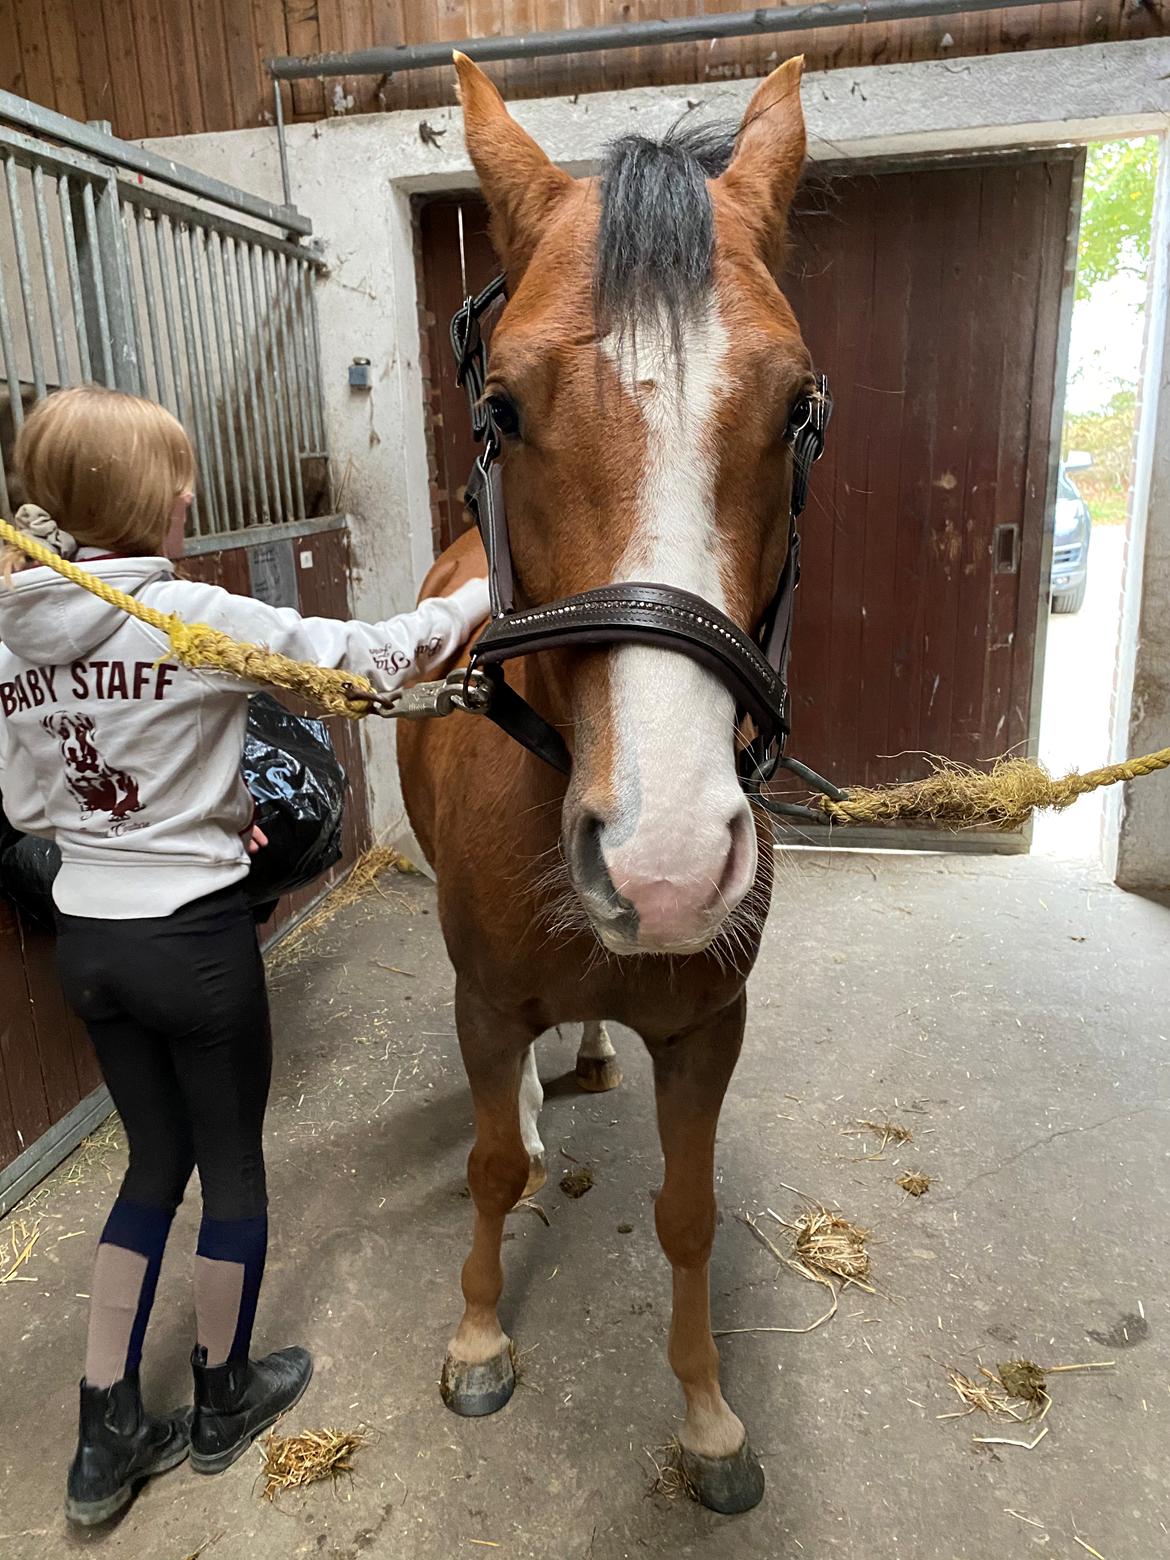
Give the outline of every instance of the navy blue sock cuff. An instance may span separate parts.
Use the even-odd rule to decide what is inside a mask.
[[[266,1252],[268,1223],[266,1213],[255,1217],[236,1220],[216,1220],[204,1214],[200,1227],[197,1248],[197,1255],[213,1260],[233,1262],[247,1266],[258,1260],[262,1261]]]
[[[119,1197],[113,1204],[101,1236],[101,1242],[133,1251],[152,1260],[160,1259],[175,1215],[175,1208],[151,1207],[131,1202]]]

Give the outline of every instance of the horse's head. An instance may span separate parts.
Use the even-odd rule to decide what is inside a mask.
[[[503,469],[518,590],[532,604],[625,579],[671,584],[708,599],[744,629],[754,633],[775,589],[787,543],[792,454],[785,435],[794,403],[814,389],[810,360],[791,310],[774,280],[805,149],[798,60],[789,61],[761,83],[736,137],[679,131],[657,144],[630,137],[614,148],[599,179],[576,180],[555,166],[509,115],[493,85],[468,59],[457,57],[467,140],[491,213],[493,237],[509,278],[509,303],[492,337],[487,395],[504,442]],[[736,778],[735,700],[717,676],[683,654],[640,644],[565,656],[550,672],[572,714],[573,772],[563,814],[563,846],[574,888],[602,942],[615,953],[696,951],[711,942],[756,881],[757,844],[752,815]]]

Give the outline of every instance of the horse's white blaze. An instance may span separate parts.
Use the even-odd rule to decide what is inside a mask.
[[[605,857],[619,893],[625,880],[667,881],[685,896],[711,893],[726,855],[729,820],[743,802],[734,769],[733,696],[713,674],[683,654],[647,646],[624,646],[614,651],[611,678],[615,740],[614,785],[616,812],[602,835]],[[655,320],[642,323],[609,351],[624,388],[637,402],[646,430],[646,454],[634,527],[615,579],[664,583],[692,592],[727,611],[722,577],[723,545],[716,526],[716,476],[715,421],[730,375],[729,335],[713,297],[687,331],[680,363],[668,332]]]

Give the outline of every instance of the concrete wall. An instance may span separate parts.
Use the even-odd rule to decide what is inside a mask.
[[[312,220],[331,270],[319,296],[328,431],[337,471],[346,474],[346,507],[354,513],[355,610],[367,617],[406,608],[430,558],[431,536],[409,196],[414,192],[474,187],[457,108],[342,118],[289,128],[288,140],[293,200]],[[1170,120],[1170,39],[827,72],[806,76],[804,98],[813,158],[836,160],[1057,142],[1163,129]],[[516,116],[559,162],[577,172],[593,165],[609,139],[630,131],[660,135],[688,111],[709,118],[742,116],[753,83],[644,89],[516,104]],[[280,197],[279,166],[274,131],[252,130],[159,141],[155,149],[272,199]],[[403,819],[387,724],[369,722],[366,737],[374,828],[393,837]],[[346,389],[346,366],[355,354],[372,359],[375,387],[361,396]]]
[[[1170,299],[1170,156],[1163,141],[1152,251],[1155,258],[1151,283],[1141,421],[1138,439],[1115,711],[1114,759],[1145,755],[1170,746]],[[1140,892],[1170,893],[1170,777],[1139,780],[1111,793],[1105,832],[1116,844],[1115,877],[1120,886]]]

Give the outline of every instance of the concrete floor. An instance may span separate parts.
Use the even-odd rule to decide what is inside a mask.
[[[1170,1321],[1167,1304],[1170,911],[1100,884],[1083,869],[1037,859],[877,858],[851,854],[786,861],[753,994],[748,1042],[723,1118],[714,1295],[716,1326],[801,1325],[821,1313],[825,1293],[777,1266],[734,1215],[741,1210],[792,1212],[797,1186],[871,1227],[877,1295],[845,1294],[837,1319],[808,1336],[741,1334],[722,1343],[726,1393],[747,1422],[769,1478],[763,1506],[734,1520],[652,1492],[651,1456],[677,1425],[678,1395],[664,1357],[669,1278],[654,1239],[651,1200],[660,1173],[646,1060],[631,1035],[617,1034],[627,1082],[614,1094],[588,1097],[554,1081],[572,1065],[572,1038],[544,1042],[545,1134],[555,1176],[540,1197],[552,1227],[522,1208],[510,1219],[506,1312],[526,1367],[516,1398],[496,1420],[463,1423],[440,1406],[437,1382],[470,1222],[462,1174],[471,1123],[451,1022],[451,982],[425,880],[397,878],[336,920],[274,984],[278,1061],[269,1135],[274,1242],[257,1338],[265,1348],[300,1340],[317,1353],[318,1377],[289,1427],[369,1426],[352,1485],[259,1502],[256,1453],[216,1480],[181,1469],[150,1486],[111,1534],[68,1535],[59,1508],[72,1439],[90,1257],[121,1161],[120,1149],[90,1149],[16,1212],[41,1235],[21,1281],[0,1285],[3,1330],[0,1555],[28,1560],[92,1549],[126,1560],[267,1560],[503,1556],[558,1560],[709,1556],[792,1560],[984,1560],[1033,1555],[1145,1560],[1170,1553]],[[1052,1364],[1114,1359],[1113,1371],[1054,1377],[1048,1436],[1033,1450],[973,1445],[972,1434],[1021,1434],[980,1419],[939,1419],[957,1406],[944,1374],[1018,1355]],[[193,1200],[180,1214],[148,1344],[147,1395],[159,1406],[182,1397],[191,1330],[188,1272],[196,1214]],[[866,1161],[870,1145],[841,1131],[854,1118],[888,1116],[913,1128],[914,1146]],[[572,1202],[555,1185],[562,1152],[594,1168],[594,1190]],[[921,1201],[906,1199],[894,1181],[909,1166],[936,1178]]]

